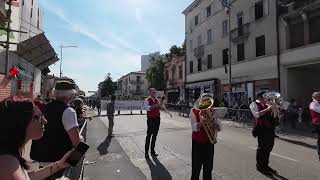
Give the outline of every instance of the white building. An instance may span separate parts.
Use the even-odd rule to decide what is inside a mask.
[[[151,53],[148,55],[142,55],[141,58],[141,71],[145,72],[151,65],[153,63],[160,59],[160,52],[154,52],[156,53]]]
[[[118,83],[118,89],[116,94],[119,96],[133,98],[140,98],[145,97],[148,93],[148,83],[146,79],[145,78],[145,72],[141,71],[136,71],[138,72],[131,72],[124,76],[119,79],[117,85]]]
[[[41,93],[41,81],[42,75],[41,71],[48,71],[48,66],[58,61],[57,55],[44,34],[43,27],[43,15],[38,0],[27,1],[17,0],[12,5],[12,13],[11,20],[12,22],[10,26],[12,30],[21,31],[25,33],[11,32],[10,35],[10,43],[17,43],[17,45],[11,44],[9,50],[10,50],[9,54],[8,69],[6,69],[6,51],[4,47],[0,45],[0,78],[3,77],[7,70],[15,65],[19,70],[19,76],[18,80],[12,81],[8,88],[11,90],[7,91],[7,89],[0,89],[0,91],[10,92],[10,94],[7,93],[2,96],[15,95],[21,95],[28,94],[35,97]],[[6,41],[7,34],[4,30],[0,30],[0,41]],[[1,11],[8,9],[8,5],[1,1],[0,5],[1,7]]]

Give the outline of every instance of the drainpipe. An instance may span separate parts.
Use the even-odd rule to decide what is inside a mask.
[[[276,30],[277,36],[276,34],[277,42],[277,64],[278,80],[278,92],[281,93],[281,82],[280,67],[281,63],[280,60],[280,42],[279,21],[280,17],[279,6],[279,0],[276,0]]]

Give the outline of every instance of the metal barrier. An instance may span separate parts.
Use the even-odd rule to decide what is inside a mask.
[[[85,157],[82,157],[82,158],[78,164],[78,165],[74,167],[70,167],[65,170],[63,174],[62,179],[80,179],[78,180],[83,179],[84,173],[83,175],[84,165],[84,161]],[[79,133],[83,138],[83,141],[86,142],[86,141],[87,121],[89,120],[85,120],[85,121]]]
[[[222,119],[227,120],[228,120],[233,122],[233,126],[235,123],[242,124],[244,128],[246,125],[253,126],[255,123],[255,119],[251,111],[252,110],[246,109],[240,109],[228,108],[225,117]]]

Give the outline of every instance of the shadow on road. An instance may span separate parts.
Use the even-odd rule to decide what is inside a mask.
[[[100,156],[104,155],[108,153],[108,149],[110,145],[111,140],[112,139],[107,137],[104,142],[101,143],[97,148],[98,152],[99,150]]]
[[[275,175],[265,175],[272,180],[290,180],[278,174],[273,174]]]
[[[317,149],[317,146],[313,145],[303,142],[294,140],[288,139],[282,137],[278,137],[277,139],[291,143],[302,146],[312,149]]]
[[[151,158],[153,159],[154,163],[149,159],[146,159],[146,160],[151,172],[151,176],[152,180],[172,180],[171,174],[168,171],[159,160],[155,157]]]

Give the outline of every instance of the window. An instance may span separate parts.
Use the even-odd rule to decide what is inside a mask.
[[[228,48],[226,49],[224,49],[222,55],[223,53],[223,65],[225,65],[229,63],[229,57],[228,52]]]
[[[183,74],[182,67],[183,66],[179,66],[179,79],[182,79]]]
[[[137,82],[140,82],[141,80],[141,76],[137,76]]]
[[[32,0],[31,2],[32,6],[34,4],[34,0]]]
[[[244,29],[243,28],[243,12],[241,12],[237,14],[237,18],[238,32],[238,36],[242,36],[243,34]]]
[[[256,57],[265,55],[265,37],[264,35],[256,38]]]
[[[32,18],[33,14],[33,7],[32,9],[31,7],[30,18]]]
[[[169,80],[169,73],[167,69],[165,72],[165,80]]]
[[[202,38],[200,34],[197,38],[198,44],[199,47],[202,43]]]
[[[141,88],[140,86],[136,86],[136,91],[139,92],[140,92]]]
[[[22,0],[22,6],[24,6],[24,0]]]
[[[213,65],[212,67],[212,54],[209,54],[207,57],[208,62],[207,65],[207,69],[212,69]]]
[[[224,37],[228,35],[228,20],[224,20],[226,21],[223,21],[222,26],[223,30],[222,28],[222,34],[223,32],[222,36]]]
[[[210,17],[211,15],[211,5],[209,5],[206,9],[206,13],[207,17]]]
[[[202,59],[200,57],[198,60],[198,72],[202,71]]]
[[[210,28],[207,32],[207,44],[211,44],[212,42],[212,31]]]
[[[175,78],[176,67],[174,65],[172,68],[172,80],[176,79]]]
[[[189,68],[189,72],[192,73],[193,73],[193,61],[190,61],[190,62],[189,66],[190,64]]]
[[[256,2],[255,5],[255,20],[257,20],[261,19],[264,15],[264,10],[263,1],[258,1],[260,2]]]
[[[199,23],[199,15],[195,16],[195,25],[196,27]]]
[[[244,43],[240,43],[242,44],[238,44],[237,47],[237,57],[238,61],[243,61],[245,58],[245,54]]]

